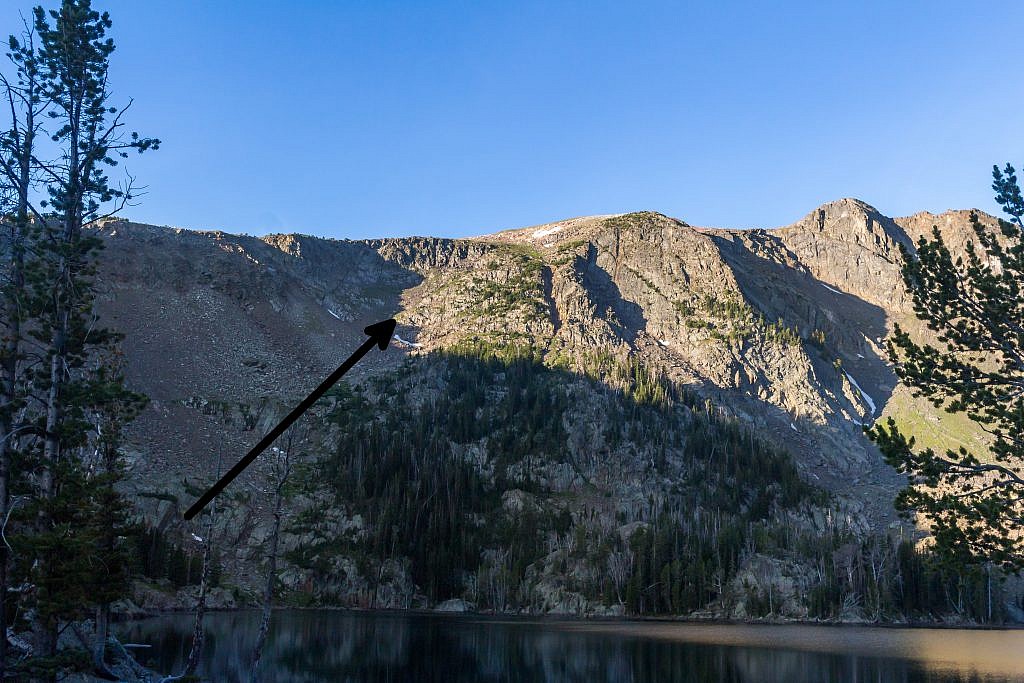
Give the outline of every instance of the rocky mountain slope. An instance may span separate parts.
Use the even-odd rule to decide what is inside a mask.
[[[152,397],[151,406],[132,428],[132,485],[141,507],[159,529],[180,529],[179,513],[195,493],[244,452],[290,406],[360,344],[364,325],[394,315],[400,324],[391,349],[370,355],[354,372],[354,384],[406,369],[435,367],[405,382],[418,411],[449,380],[430,361],[439,353],[471,350],[479,356],[517,348],[542,368],[611,383],[614,366],[642,368],[661,382],[706,400],[772,445],[791,451],[802,480],[835,493],[851,528],[883,528],[892,521],[891,500],[899,481],[862,434],[862,425],[892,413],[930,440],[978,443],[971,425],[945,419],[901,390],[884,355],[884,339],[895,321],[919,331],[899,275],[901,250],[936,225],[958,249],[971,238],[967,211],[889,219],[861,201],[846,199],[824,205],[793,225],[771,230],[704,229],[652,212],[578,218],[470,239],[409,238],[361,241],[331,240],[303,235],[244,236],[183,230],[112,221],[99,228],[105,243],[99,280],[101,316],[124,334],[130,384]],[[252,578],[267,530],[262,474],[258,464],[233,487],[236,504],[225,506],[219,524],[226,532],[224,559],[243,585]],[[602,453],[613,459],[637,458],[643,446],[608,448],[601,430],[608,413],[582,404],[563,416],[571,455]],[[333,452],[339,433],[322,408],[309,456]],[[646,474],[634,474],[631,485],[661,492]],[[657,470],[662,478],[682,477],[677,465]],[[622,496],[622,488],[603,486],[604,496]],[[596,472],[576,463],[577,474],[591,476]],[[610,506],[607,515],[623,514],[624,507]],[[563,480],[559,492],[576,490]]]

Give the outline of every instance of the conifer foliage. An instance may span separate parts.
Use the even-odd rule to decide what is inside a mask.
[[[990,563],[1012,571],[1024,569],[1024,320],[1024,300],[1021,289],[1024,282],[1024,202],[1014,167],[1008,164],[1003,170],[993,167],[995,198],[1011,220],[1000,220],[996,231],[984,225],[974,212],[971,217],[975,240],[967,243],[966,258],[954,257],[937,226],[930,239],[920,238],[915,256],[904,249],[903,277],[917,314],[937,336],[937,344],[918,341],[897,325],[889,347],[899,378],[920,396],[951,413],[966,413],[992,437],[989,453],[973,453],[962,447],[941,452],[916,447],[914,439],[900,432],[892,418],[869,431],[891,464],[910,476],[910,485],[899,493],[897,507],[923,513],[931,524],[936,547],[946,558],[964,564]]]
[[[334,403],[325,416],[338,447],[298,466],[293,489],[298,507],[284,530],[291,578],[281,582],[282,599],[301,605],[417,607],[460,598],[486,611],[611,610],[630,615],[712,614],[760,618],[936,620],[947,616],[990,623],[1004,621],[1008,593],[984,574],[935,563],[931,552],[896,534],[866,533],[852,526],[832,497],[803,479],[789,454],[762,441],[751,431],[641,363],[606,350],[576,358],[541,358],[532,347],[468,342],[455,349],[419,355],[397,369],[356,386],[341,384],[330,393]]]
[[[123,477],[120,432],[145,404],[145,398],[125,388],[117,334],[98,325],[94,308],[96,256],[101,244],[89,226],[124,207],[133,197],[132,177],[116,183],[108,174],[127,154],[157,148],[159,141],[126,131],[123,119],[128,107],[112,106],[108,64],[115,45],[107,35],[112,23],[109,16],[93,9],[89,0],[66,0],[55,10],[34,9],[21,34],[8,39],[8,57],[14,72],[2,81],[11,119],[0,137],[0,179],[4,200],[3,286],[3,391],[1,407],[4,446],[0,453],[0,506],[14,553],[3,562],[3,581],[21,586],[20,614],[29,616],[32,638],[32,657],[18,666],[39,680],[53,679],[60,670],[88,658],[58,653],[58,633],[66,621],[96,616],[98,644],[91,658],[102,670],[109,603],[125,592],[128,573],[128,508],[115,487]],[[3,627],[13,609],[5,604]]]

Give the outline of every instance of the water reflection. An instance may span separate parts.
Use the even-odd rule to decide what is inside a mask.
[[[822,681],[921,682],[1024,680],[1024,631],[985,632],[792,626],[733,626],[666,623],[576,622],[398,613],[361,613],[330,611],[282,611],[276,614],[260,670],[262,680],[286,682],[329,681],[578,681],[582,682],[699,681],[806,683]],[[214,681],[249,681],[251,672],[250,659],[258,622],[256,612],[211,613],[207,618],[207,645],[200,673]],[[187,656],[192,631],[189,615],[172,615],[120,625],[121,636],[130,641],[152,645],[139,657],[161,672],[180,671]],[[997,654],[989,667],[986,657],[963,658],[950,655],[958,651],[984,654],[986,646]]]

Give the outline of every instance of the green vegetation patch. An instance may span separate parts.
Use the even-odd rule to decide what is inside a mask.
[[[389,376],[372,382],[365,393],[335,392],[336,406],[329,418],[338,431],[338,447],[311,472],[306,483],[334,500],[329,504],[365,521],[363,533],[340,533],[324,523],[324,510],[311,509],[298,517],[301,532],[313,540],[288,553],[291,562],[326,581],[335,570],[331,557],[350,557],[371,577],[384,558],[399,557],[417,585],[432,602],[459,596],[489,609],[523,609],[535,604],[537,571],[549,566],[552,541],[571,538],[573,564],[588,570],[566,572],[567,585],[595,602],[624,602],[636,613],[683,612],[704,607],[720,597],[723,581],[739,568],[752,529],[764,525],[773,535],[778,512],[824,503],[825,495],[801,480],[788,454],[770,447],[641,363],[603,351],[575,359],[572,371],[543,364],[529,345],[500,347],[476,341],[446,352],[420,357]],[[638,507],[601,484],[584,479],[588,470],[577,461],[592,447],[602,449],[600,459],[619,460],[642,481],[670,481],[674,484]],[[581,445],[568,427],[576,423],[582,406],[593,406],[601,422],[601,442]],[[605,569],[620,554],[638,558],[629,572],[613,580]],[[556,471],[584,478],[566,490],[552,479]],[[638,533],[623,539],[616,525],[641,521]],[[511,511],[505,499],[513,492],[523,503]],[[417,388],[429,380],[430,396],[417,398]],[[667,592],[656,587],[664,571],[671,584]]]

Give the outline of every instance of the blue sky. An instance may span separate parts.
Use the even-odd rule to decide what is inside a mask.
[[[128,216],[144,222],[254,233],[293,231],[348,238],[418,234],[461,236],[589,214],[655,209],[701,226],[768,227],[792,222],[821,203],[844,196],[860,197],[889,215],[977,206],[994,212],[988,178],[992,163],[1024,162],[1022,31],[1024,4],[1011,2],[694,3],[600,2],[246,2],[95,0],[114,19],[113,87],[119,98],[134,97],[133,128],[164,140],[161,151],[129,160],[128,169],[150,189]]]

